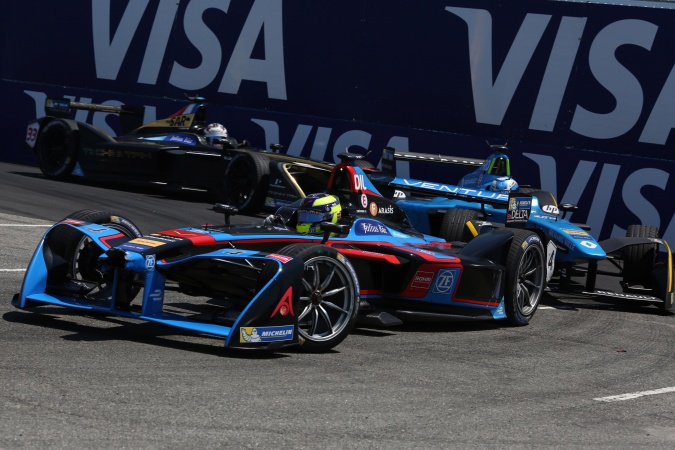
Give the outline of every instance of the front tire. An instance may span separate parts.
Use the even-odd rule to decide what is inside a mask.
[[[279,253],[289,256],[302,258],[304,262],[304,271],[302,279],[302,290],[300,294],[299,335],[304,341],[300,349],[310,352],[324,352],[330,350],[344,340],[355,325],[360,301],[358,281],[354,270],[347,258],[334,249],[324,245],[299,243],[282,248]]]
[[[514,229],[514,235],[509,250],[506,264],[505,303],[507,320],[513,325],[520,326],[527,325],[536,311],[544,291],[546,275],[546,263],[545,252],[541,240],[537,234],[528,230]]]
[[[110,301],[112,294],[112,274],[102,271],[97,259],[103,254],[103,250],[88,237],[70,227],[64,227],[53,229],[49,236],[50,248],[67,262],[68,266],[66,277],[72,280],[97,283],[98,287],[93,291],[87,294],[87,299],[95,301]],[[103,225],[117,230],[129,240],[142,236],[141,232],[135,224],[126,218],[107,212],[95,210],[81,210],[70,214],[66,218]],[[116,301],[116,305],[123,308],[127,307],[140,290],[140,287],[134,286],[132,278],[126,279],[122,278],[120,282]]]

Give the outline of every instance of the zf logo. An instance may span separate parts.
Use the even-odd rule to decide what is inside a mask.
[[[433,292],[437,293],[446,294],[452,294],[454,290],[457,269],[445,269],[439,271],[436,277],[436,283],[435,281]]]
[[[154,271],[156,259],[155,255],[147,255],[146,258],[145,264],[146,270],[150,271]]]

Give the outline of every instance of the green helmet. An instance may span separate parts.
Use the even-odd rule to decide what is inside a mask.
[[[322,234],[319,224],[322,222],[329,222],[336,223],[341,216],[342,209],[339,200],[336,196],[324,193],[319,193],[309,195],[302,200],[300,207],[297,212],[297,221],[296,230],[301,233],[306,234]]]

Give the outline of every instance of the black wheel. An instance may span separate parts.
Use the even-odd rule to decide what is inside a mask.
[[[546,269],[545,251],[540,238],[536,233],[527,230],[513,229],[514,236],[509,249],[506,265],[505,302],[507,319],[511,324],[519,326],[527,325],[536,311],[545,287]]]
[[[96,289],[87,294],[87,300],[106,301],[110,300],[112,293],[112,274],[103,272],[98,262],[103,250],[89,238],[70,227],[61,227],[53,230],[49,236],[49,245],[53,253],[57,254],[67,262],[68,266],[66,277],[72,280],[96,283],[98,285]],[[66,218],[99,224],[116,229],[125,236],[125,240],[130,240],[142,236],[141,232],[135,224],[126,218],[108,212],[93,210],[81,210],[70,214]],[[125,307],[130,303],[139,291],[140,287],[133,286],[133,279],[126,275],[120,281],[116,303],[118,307]]]
[[[352,329],[356,321],[359,305],[359,287],[355,272],[348,259],[334,249],[325,245],[300,243],[290,245],[281,249],[279,253],[289,256],[302,258],[304,262],[303,287],[300,296],[299,333],[304,342],[300,349],[310,352],[322,352],[333,348],[345,339]]]
[[[75,166],[77,159],[78,148],[76,131],[67,123],[57,119],[49,122],[44,126],[40,133],[36,146],[36,153],[40,169],[44,175],[50,178],[65,178],[71,173]]]
[[[636,245],[627,247],[623,253],[624,264],[623,273],[623,282],[630,286],[639,285],[648,288],[653,288],[653,282],[652,271],[657,263],[658,253],[658,244],[646,244],[642,245]],[[627,228],[626,237],[638,237],[659,238],[658,228],[654,226],[638,225],[632,225]]]
[[[439,236],[449,242],[456,241],[468,242],[475,237],[467,225],[468,221],[482,219],[482,215],[481,212],[474,210],[459,208],[454,208],[446,211],[443,218],[440,229]]]
[[[242,213],[256,214],[262,209],[267,192],[269,173],[269,159],[264,155],[250,151],[243,151],[235,156],[228,165],[223,183],[223,202],[238,209]]]

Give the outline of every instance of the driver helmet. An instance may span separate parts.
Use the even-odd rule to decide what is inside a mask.
[[[341,216],[342,208],[339,200],[336,196],[324,193],[318,193],[309,195],[303,199],[297,213],[297,221],[296,230],[301,233],[306,234],[322,234],[319,224],[322,222],[329,222],[336,223]]]
[[[500,177],[491,182],[489,190],[493,191],[502,192],[506,192],[518,189],[518,184],[513,178],[507,177]]]
[[[218,147],[222,147],[221,140],[227,139],[228,136],[226,128],[221,124],[217,123],[212,123],[208,125],[204,131],[204,134],[206,139],[209,144]]]

